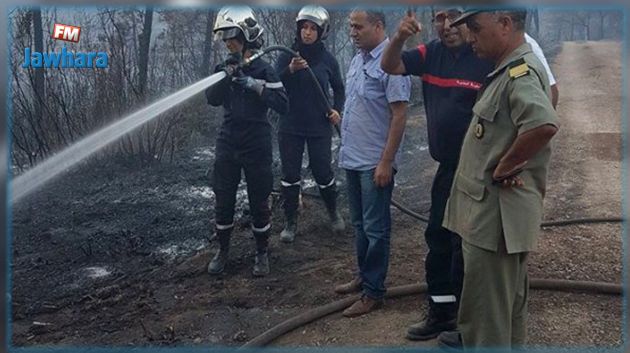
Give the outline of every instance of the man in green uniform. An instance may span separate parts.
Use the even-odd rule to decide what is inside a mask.
[[[458,166],[442,226],[461,235],[464,264],[464,280],[457,325],[462,335],[455,332],[443,332],[438,339],[442,346],[487,347],[507,348],[522,346],[525,342],[528,287],[527,266],[528,255],[535,247],[542,216],[547,172],[550,156],[550,141],[557,131],[557,118],[550,99],[550,85],[544,68],[524,39],[525,10],[467,10],[454,21],[454,25],[466,23],[470,32],[469,40],[477,56],[494,61],[496,69],[488,75],[477,97],[471,123],[465,137]]]

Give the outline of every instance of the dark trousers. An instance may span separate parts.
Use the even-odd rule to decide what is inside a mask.
[[[279,148],[282,165],[282,181],[283,191],[285,198],[284,206],[285,214],[289,217],[295,216],[298,208],[302,163],[305,145],[308,147],[309,167],[326,203],[328,199],[336,198],[336,187],[334,183],[334,174],[331,165],[331,136],[313,137],[284,133],[279,133],[278,138]]]
[[[458,305],[462,287],[463,277],[463,262],[461,246],[461,239],[459,235],[448,230],[442,226],[446,204],[449,197],[456,169],[456,165],[445,164],[441,163],[435,176],[431,191],[431,207],[429,221],[425,233],[425,238],[428,248],[428,252],[425,260],[426,280],[428,287],[429,302],[432,310],[437,313],[446,313],[452,316],[457,313]]]
[[[241,179],[241,172],[244,171],[250,210],[254,231],[261,232],[270,225],[270,208],[268,202],[269,196],[272,190],[273,178],[271,164],[265,161],[255,161],[238,158],[220,158],[215,160],[213,189],[216,197],[216,205],[215,207],[217,228],[229,228],[233,225],[234,211],[237,189]]]

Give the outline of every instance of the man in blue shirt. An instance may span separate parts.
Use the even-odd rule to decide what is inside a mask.
[[[359,273],[351,282],[335,287],[337,293],[345,294],[361,290],[363,294],[360,299],[343,312],[344,316],[351,317],[365,314],[381,306],[385,290],[384,283],[388,267],[391,229],[390,202],[394,184],[394,176],[399,158],[399,147],[403,138],[407,106],[410,95],[410,81],[408,77],[388,75],[380,67],[382,52],[389,41],[385,34],[385,15],[381,12],[356,9],[350,15],[350,36],[359,51],[352,61],[347,75],[345,108],[341,126],[342,138],[338,164],[347,172],[348,196],[352,224],[355,229],[357,258]]]

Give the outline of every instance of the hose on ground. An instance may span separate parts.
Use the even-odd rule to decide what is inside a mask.
[[[625,221],[625,219],[620,217],[603,217],[601,218],[583,218],[571,219],[555,221],[545,221],[541,223],[541,227],[551,227],[566,226],[580,224],[614,223],[621,223]],[[426,223],[428,222],[428,218],[423,216],[418,213],[411,210],[403,205],[398,201],[392,198],[391,203],[394,206],[403,213]]]
[[[571,219],[559,221],[546,221],[541,223],[541,227],[546,227],[563,226],[579,224],[585,224],[608,223],[620,223],[625,222],[625,219],[620,217],[607,217],[602,218],[591,218]]]
[[[541,227],[552,227],[573,225],[580,224],[614,223],[618,223],[625,222],[625,219],[621,217],[604,217],[600,218],[582,218],[553,221],[545,221],[541,223]],[[412,210],[401,203],[392,197],[391,204],[403,213],[416,219],[426,223],[428,222],[428,218]],[[303,195],[315,198],[319,197],[318,195],[310,193],[303,193]],[[275,191],[279,193],[281,191]]]
[[[309,310],[282,322],[249,341],[244,344],[241,348],[263,347],[289,332],[326,316],[340,311],[352,305],[355,301],[359,299],[359,295],[353,295]],[[622,286],[617,284],[602,282],[581,281],[550,279],[543,279],[533,278],[530,281],[530,289],[572,292],[585,292],[595,294],[622,295],[623,291]],[[426,282],[419,284],[412,284],[393,287],[387,290],[385,298],[393,298],[426,293],[427,287]]]
[[[419,220],[423,222],[428,223],[429,219],[403,205],[398,201],[396,199],[392,198],[391,200],[391,204],[401,211],[401,212]]]

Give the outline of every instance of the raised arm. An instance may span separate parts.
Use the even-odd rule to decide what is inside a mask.
[[[409,9],[401,22],[396,33],[385,49],[381,61],[381,68],[389,74],[398,75],[402,75],[408,73],[402,59],[402,49],[407,39],[413,35],[421,32],[421,25],[415,18],[415,14]]]

